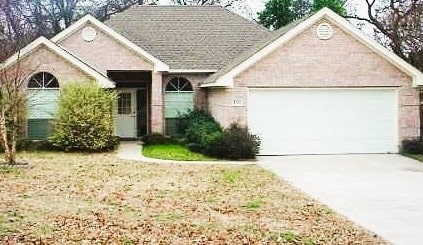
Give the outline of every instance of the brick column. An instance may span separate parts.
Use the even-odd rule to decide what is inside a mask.
[[[164,133],[164,106],[162,78],[162,74],[153,71],[152,76],[151,94],[150,113],[151,116],[150,120],[151,124],[151,133]]]

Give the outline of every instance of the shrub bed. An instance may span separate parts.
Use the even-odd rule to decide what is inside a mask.
[[[177,140],[169,136],[165,136],[165,135],[157,133],[152,133],[154,134],[149,134],[142,137],[143,145],[147,146],[148,145],[168,145],[177,143]]]
[[[180,125],[179,127],[186,141],[188,147],[191,151],[198,152],[214,157],[224,159],[238,160],[241,159],[254,159],[256,154],[258,154],[260,145],[260,140],[258,136],[251,134],[247,128],[234,123],[228,128],[224,130],[216,120],[207,112],[200,110],[194,110],[185,115],[180,118]]]
[[[404,140],[402,143],[402,145],[401,152],[405,154],[423,154],[423,141],[420,139],[412,139],[410,140]]]
[[[202,110],[194,110],[180,117],[178,128],[186,141],[188,146],[190,150],[209,154],[212,150],[210,148],[214,142],[220,138],[222,134],[222,128],[218,122],[207,112]]]
[[[247,127],[243,127],[235,123],[223,131],[223,134],[216,141],[212,143],[211,148],[213,152],[210,152],[212,156],[219,158],[232,159],[230,160],[245,159],[254,159],[256,154],[260,153],[259,152],[261,142],[258,136],[250,133]]]
[[[36,140],[22,139],[24,140],[20,140],[17,146],[18,150],[29,151],[58,151],[59,149],[52,144],[52,143],[47,140]]]

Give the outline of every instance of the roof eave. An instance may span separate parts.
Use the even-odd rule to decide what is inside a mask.
[[[341,29],[342,29],[353,36],[364,45],[381,56],[390,63],[408,75],[413,79],[413,86],[423,86],[423,73],[400,57],[373,39],[369,37],[363,32],[354,26],[344,18],[338,15],[330,9],[325,8],[322,17],[327,16],[328,17],[340,25]]]
[[[203,88],[232,88],[234,87],[233,78],[226,76],[228,77],[222,77],[218,79],[214,82],[202,84],[200,87]]]
[[[417,76],[419,77],[416,77],[412,80],[414,80],[414,86],[418,87],[419,86],[423,86],[423,77],[421,76]]]
[[[219,70],[213,69],[171,69],[167,72],[172,73],[178,74],[189,73],[214,73],[218,71]]]
[[[46,38],[44,37],[40,37],[35,40],[25,47],[3,62],[1,66],[2,69],[9,67],[15,64],[20,60],[31,54],[34,51],[40,46],[43,45],[61,57],[77,67],[79,69],[86,73],[89,76],[95,79],[98,83],[100,87],[105,88],[114,88],[115,84],[106,77],[92,68],[80,61],[68,52],[64,50],[60,47]]]
[[[205,87],[213,87],[213,84],[219,84],[223,83],[225,86],[232,87],[234,86],[233,82],[235,77],[269,54],[282,45],[298,35],[311,26],[319,20],[325,17],[339,24],[339,27],[353,36],[369,48],[384,58],[399,69],[413,78],[413,86],[423,86],[423,73],[392,52],[387,49],[369,37],[346,20],[328,8],[324,8],[313,15],[266,46],[233,68],[210,83],[208,85],[204,83]],[[220,82],[222,80],[225,82]]]

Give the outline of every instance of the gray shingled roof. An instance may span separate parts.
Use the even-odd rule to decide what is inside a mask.
[[[215,73],[209,77],[204,81],[204,84],[216,82],[215,81],[219,78],[229,72],[243,62],[264,48],[272,43],[302,22],[311,16],[308,15],[291,23],[273,32],[273,35],[271,35],[258,42],[250,48],[246,50],[237,56],[225,66]]]
[[[145,50],[169,65],[173,69],[220,69],[234,60],[238,55],[251,48],[257,43],[272,36],[272,32],[262,27],[257,24],[227,10],[219,6],[162,6],[136,5],[125,11],[114,16],[104,23]]]

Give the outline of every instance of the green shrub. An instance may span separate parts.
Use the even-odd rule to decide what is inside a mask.
[[[421,139],[413,139],[409,140],[404,140],[402,143],[402,147],[401,152],[407,154],[422,154],[423,152],[423,143]]]
[[[229,159],[233,160],[246,159],[254,159],[256,154],[260,153],[259,152],[261,142],[258,136],[250,133],[247,127],[243,127],[233,122],[227,129],[226,128],[220,138],[212,143],[210,155],[215,157]]]
[[[116,99],[116,92],[104,90],[92,83],[73,83],[63,88],[59,99],[58,114],[57,118],[53,120],[53,131],[52,135],[49,139],[53,145],[67,151],[102,151],[109,150],[115,147],[118,141],[114,134],[115,130],[115,118],[114,107]]]
[[[222,133],[222,129],[219,123],[207,112],[200,110],[194,110],[185,115],[180,118],[179,129],[183,134],[190,149],[191,150],[204,153],[208,153],[210,151],[209,147],[217,140],[221,137]]]
[[[235,123],[223,131],[219,123],[207,112],[200,110],[194,110],[185,115],[180,118],[180,123],[179,128],[185,137],[187,143],[187,147],[192,151],[196,152],[200,152],[213,157],[224,159],[238,160],[241,159],[254,159],[256,154],[258,154],[260,145],[260,141],[259,137],[250,133],[246,127],[242,127]]]
[[[177,143],[177,141],[169,136],[166,136],[162,134],[156,133],[151,133],[153,134],[149,134],[142,137],[142,140],[145,146],[149,145],[168,144],[172,144]]]

